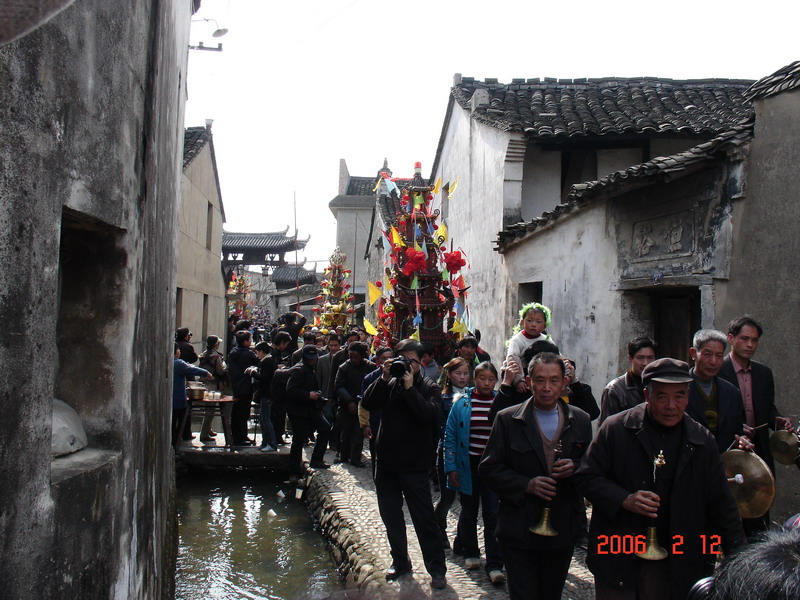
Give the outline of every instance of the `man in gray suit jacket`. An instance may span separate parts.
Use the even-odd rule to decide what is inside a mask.
[[[332,360],[335,354],[340,350],[341,344],[339,336],[334,333],[330,334],[327,347],[328,353],[318,359],[316,369],[316,374],[319,385],[319,389],[325,394],[327,393],[331,372]]]

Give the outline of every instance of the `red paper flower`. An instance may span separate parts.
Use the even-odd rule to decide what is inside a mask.
[[[406,254],[407,262],[403,268],[403,272],[406,276],[410,276],[414,273],[424,271],[427,266],[427,260],[424,253],[413,248],[406,248]]]
[[[457,273],[460,269],[466,265],[466,261],[462,257],[461,252],[457,250],[453,252],[444,254],[443,258],[448,271],[452,274]]]

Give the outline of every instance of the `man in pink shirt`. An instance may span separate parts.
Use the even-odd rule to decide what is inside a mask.
[[[778,430],[791,428],[791,420],[781,416],[775,405],[774,398],[774,383],[772,371],[769,367],[752,359],[757,350],[763,331],[761,325],[750,316],[746,315],[735,319],[729,324],[727,337],[732,350],[725,359],[718,375],[736,386],[741,392],[746,416],[744,431],[755,443],[755,451],[769,466],[774,473],[773,459],[768,447],[769,437],[769,429]],[[745,519],[743,525],[748,536],[768,527],[768,514],[759,519]]]

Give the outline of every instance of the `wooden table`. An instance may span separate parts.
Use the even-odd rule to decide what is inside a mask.
[[[205,416],[209,410],[214,414],[218,414],[221,418],[225,440],[225,447],[232,451],[233,443],[233,439],[230,422],[233,403],[237,401],[234,397],[222,395],[218,400],[202,399],[204,400],[193,400],[189,401],[189,408],[184,414],[179,431],[183,432],[187,421],[192,415],[201,416]],[[180,435],[175,448],[176,452],[182,440]]]

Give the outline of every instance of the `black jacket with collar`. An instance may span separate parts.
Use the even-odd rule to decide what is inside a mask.
[[[774,382],[772,370],[764,364],[751,360],[751,376],[752,398],[756,427],[767,423],[767,426],[756,430],[755,435],[755,451],[769,466],[774,473],[774,461],[769,449],[769,429],[775,430],[776,418],[782,416],[775,406],[774,397]],[[732,384],[739,390],[739,383],[730,354],[724,360],[718,376]]]
[[[743,425],[745,421],[744,405],[738,388],[718,376],[713,378],[716,385],[718,406],[717,411],[717,432],[714,436],[720,454],[731,448],[735,441],[735,435],[743,435]],[[701,425],[708,428],[703,401],[695,380],[689,384],[689,398],[686,413]],[[695,371],[693,367],[689,373],[695,378]]]
[[[651,447],[645,424],[646,405],[642,404],[611,417],[601,426],[575,477],[580,490],[594,506],[589,533],[587,565],[596,578],[610,585],[626,589],[635,589],[642,560],[627,552],[610,553],[610,541],[614,539],[616,549],[625,536],[643,536],[650,520],[621,508],[625,498],[639,490],[649,490],[652,484],[653,458],[658,450]],[[721,538],[720,548],[726,555],[745,541],[738,510],[728,485],[715,440],[708,430],[685,414],[682,421],[683,434],[677,466],[671,488],[670,505],[674,508],[669,516],[672,539],[667,547],[671,577],[671,595],[674,600],[685,600],[692,585],[703,576],[706,559],[715,558],[708,555],[710,536],[717,535]],[[706,555],[703,554],[703,539],[706,539]]]
[[[586,524],[584,500],[576,489],[572,477],[558,480],[557,497],[551,504],[551,523],[559,535],[554,537],[546,537],[533,534],[528,529],[539,522],[545,502],[536,496],[524,493],[530,480],[541,475],[549,476],[542,440],[535,422],[533,399],[529,399],[520,405],[510,407],[498,413],[479,467],[480,477],[500,498],[495,534],[503,546],[531,549],[564,549],[573,547]],[[560,458],[571,458],[577,468],[592,438],[590,418],[583,410],[559,400],[559,406],[565,416],[561,437],[562,451]]]
[[[602,393],[601,400],[601,411],[598,423],[600,425],[610,416],[631,408],[645,401],[643,389],[634,379],[630,370],[624,374],[614,379],[606,385]]]
[[[288,379],[286,387],[286,412],[290,415],[311,419],[316,411],[320,411],[323,404],[323,399],[314,400],[310,399],[310,392],[319,391],[315,370],[316,366],[304,361],[288,370]]]
[[[385,381],[381,376],[366,389],[361,405],[368,411],[383,410],[380,424],[375,441],[377,465],[381,468],[395,472],[427,472],[434,464],[439,431],[439,420],[441,408],[441,388],[427,377],[417,374],[411,388],[404,390],[402,381],[395,378]]]

